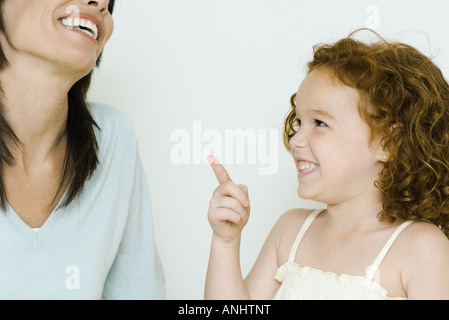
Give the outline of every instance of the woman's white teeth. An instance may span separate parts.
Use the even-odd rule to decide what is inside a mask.
[[[84,32],[96,40],[98,36],[98,29],[96,25],[91,21],[87,19],[77,18],[72,18],[70,17],[66,19],[61,19],[58,21],[68,28],[73,29],[77,29]]]
[[[313,163],[303,162],[299,165],[300,172],[308,172],[316,169],[317,167],[318,169],[318,165]]]

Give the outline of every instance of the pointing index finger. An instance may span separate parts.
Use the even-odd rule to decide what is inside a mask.
[[[226,192],[230,192],[228,195],[237,199],[246,209],[249,205],[249,201],[247,193],[247,189],[240,186],[236,186],[233,182],[225,168],[221,165],[215,157],[209,155],[208,160],[220,185],[223,185],[224,183],[231,182],[234,187]]]
[[[220,185],[226,182],[232,181],[232,180],[229,175],[225,168],[221,165],[215,157],[211,155],[211,156],[208,157],[208,160]]]

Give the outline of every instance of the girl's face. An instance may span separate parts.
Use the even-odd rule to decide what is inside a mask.
[[[113,31],[113,19],[108,10],[109,0],[98,0],[94,1],[82,0],[2,0],[2,7],[4,31],[0,33],[0,40],[7,59],[12,63],[18,58],[24,56],[42,59],[54,64],[59,64],[67,68],[83,70],[86,75],[92,70],[100,54]]]
[[[296,99],[297,132],[290,141],[293,156],[298,173],[298,195],[304,199],[310,199],[329,204],[340,204],[377,191],[374,185],[382,168],[385,154],[376,140],[369,146],[370,131],[369,127],[360,117],[358,110],[358,94],[356,90],[345,86],[332,79],[330,73],[326,70],[321,68],[313,71],[307,76],[298,89]]]

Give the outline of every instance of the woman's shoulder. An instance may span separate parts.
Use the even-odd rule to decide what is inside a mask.
[[[123,111],[109,105],[101,103],[89,103],[89,110],[98,128],[95,128],[95,133],[99,147],[99,151],[103,160],[108,158],[114,161],[133,161],[130,155],[137,154],[138,144],[137,136],[131,121]]]
[[[91,102],[88,104],[90,113],[97,124],[100,128],[100,130],[109,129],[115,130],[113,129],[125,128],[132,131],[133,126],[130,120],[126,114],[121,110],[117,108],[107,104],[95,102]]]
[[[88,103],[89,110],[93,118],[99,129],[97,135],[100,143],[103,140],[102,137],[108,137],[109,142],[114,137],[119,140],[131,142],[137,139],[132,122],[122,110],[107,104],[94,102]]]

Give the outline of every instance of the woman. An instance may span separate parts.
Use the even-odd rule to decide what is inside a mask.
[[[118,111],[108,106],[86,103],[86,96],[93,70],[113,30],[112,10],[115,1],[61,0],[0,0],[1,11],[0,32],[0,212],[0,298],[5,299],[159,299],[164,297],[162,268],[154,244],[151,211],[148,189],[138,153],[135,134],[129,121]]]

